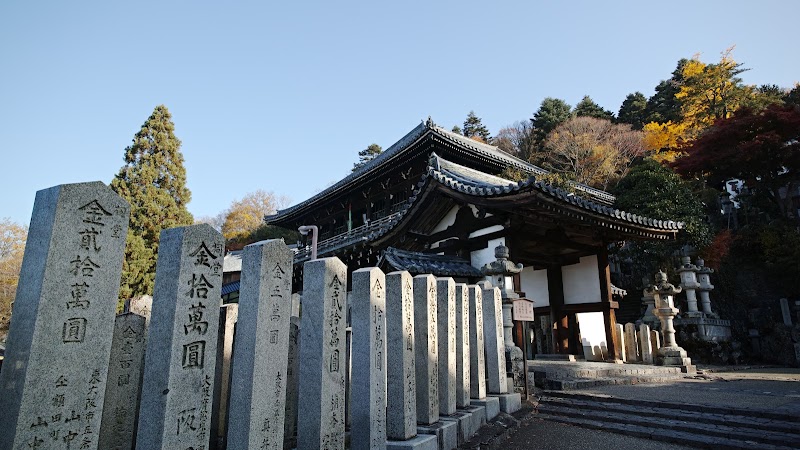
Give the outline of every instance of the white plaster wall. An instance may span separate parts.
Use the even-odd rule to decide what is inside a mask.
[[[574,265],[562,266],[562,274],[565,304],[571,304],[592,303],[601,301],[601,295],[599,281],[599,275],[596,255],[580,258],[579,263]]]
[[[494,253],[496,247],[500,245],[505,245],[505,237],[493,239],[488,242],[488,247],[484,249],[478,250],[471,252],[470,257],[471,265],[476,268],[480,269],[486,264],[496,260]]]
[[[602,312],[588,312],[586,313],[576,313],[584,354],[587,361],[603,361],[608,353],[608,345],[605,330],[604,318]]]
[[[547,270],[535,270],[531,267],[524,267],[520,274],[521,290],[526,293],[526,298],[534,301],[534,307],[538,307],[549,306],[549,293],[547,277]]]
[[[432,233],[443,231],[455,223],[457,213],[460,207],[456,206],[451,209],[435,228],[433,229]]]
[[[489,227],[474,231],[474,232],[470,233],[468,237],[471,238],[480,236],[495,232],[504,230],[504,227],[501,225],[494,225]]]

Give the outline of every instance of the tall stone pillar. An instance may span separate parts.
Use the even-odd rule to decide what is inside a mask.
[[[655,302],[653,295],[647,292],[647,288],[650,284],[648,277],[643,277],[642,280],[643,294],[641,298],[642,305],[646,308],[641,321],[653,327],[660,323],[658,317],[654,314]],[[629,354],[627,358],[631,358]]]
[[[286,390],[290,382],[287,354],[291,352],[290,346],[292,253],[282,241],[273,240],[246,246],[242,256],[242,273],[237,326],[230,390],[229,423],[227,446],[229,450],[254,448],[265,449],[282,449],[284,443]]]
[[[37,192],[14,304],[3,369],[0,375],[0,449],[51,449],[74,448],[97,449],[115,321],[115,315],[128,221],[129,205],[102,182],[59,185]]]
[[[325,449],[344,449],[345,425],[345,334],[347,278],[347,267],[337,257],[307,261],[304,266],[303,293],[303,307],[300,332],[300,367],[299,390],[297,446],[298,450]]]
[[[152,317],[148,337],[136,449],[206,447],[210,441],[212,402],[215,375],[219,317],[221,274],[215,275],[213,267],[222,260],[224,246],[221,234],[206,224],[168,229],[161,232],[155,282]]]

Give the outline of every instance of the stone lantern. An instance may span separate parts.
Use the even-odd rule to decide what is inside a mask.
[[[677,271],[680,275],[681,281],[680,286],[686,294],[688,307],[685,316],[690,317],[698,317],[702,314],[698,311],[696,291],[701,286],[697,279],[697,274],[700,269],[697,265],[691,264],[691,258],[685,255],[682,259],[681,264],[677,269]]]
[[[673,321],[679,310],[674,307],[674,295],[680,293],[682,289],[669,283],[666,275],[663,271],[659,271],[655,276],[655,284],[648,287],[645,291],[653,296],[655,303],[654,313],[659,319],[661,323],[661,329],[664,339],[663,346],[658,350],[657,363],[660,365],[681,366],[684,372],[694,371],[694,367],[691,364],[691,359],[687,357],[686,351],[677,345],[675,338],[675,332]]]
[[[703,313],[711,317],[718,318],[718,315],[712,312],[709,292],[715,288],[710,282],[710,274],[714,272],[714,270],[704,266],[704,260],[699,257],[696,261],[696,265],[698,268],[698,277],[699,285],[698,289],[700,296],[700,300]]]
[[[647,289],[649,285],[648,277],[643,277],[642,280],[643,291],[643,296],[641,297],[642,305],[646,308],[643,316],[641,319],[642,322],[652,327],[659,323],[659,319],[655,316],[654,311],[654,298],[652,294],[648,293]]]
[[[512,337],[513,329],[512,310],[514,300],[519,299],[519,295],[513,290],[513,283],[512,276],[521,272],[523,268],[523,264],[515,264],[509,260],[509,249],[504,244],[495,248],[496,261],[485,264],[480,270],[486,276],[491,277],[492,285],[500,289],[502,300],[502,306],[504,341],[506,360],[511,362],[511,370],[514,381],[515,390],[519,388],[525,389],[524,383],[526,367],[522,350],[514,344]],[[521,380],[522,386],[516,386]]]

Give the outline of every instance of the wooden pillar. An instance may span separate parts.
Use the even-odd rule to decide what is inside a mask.
[[[613,360],[620,357],[615,353],[616,344],[619,338],[617,335],[615,310],[618,306],[617,302],[613,301],[611,288],[610,271],[607,248],[604,244],[597,256],[599,282],[600,286],[602,306],[606,336],[609,342],[607,342],[608,359]]]
[[[551,316],[553,321],[556,325],[556,334],[554,344],[556,353],[566,354],[570,354],[569,343],[569,324],[568,315],[563,311],[564,303],[563,280],[561,266],[556,265],[547,268],[547,275]]]

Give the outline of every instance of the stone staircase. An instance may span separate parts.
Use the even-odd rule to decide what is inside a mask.
[[[640,364],[617,364],[598,362],[589,362],[573,363],[575,362],[535,361],[529,361],[529,383],[532,378],[536,387],[549,390],[577,390],[609,385],[628,385],[644,383],[653,383],[670,382],[685,376],[680,367],[669,367]]]
[[[583,427],[701,448],[772,449],[800,449],[800,416],[772,411],[766,411],[718,406],[707,406],[639,399],[627,399],[598,394],[575,393],[559,391],[544,391],[538,403],[538,418]]]

